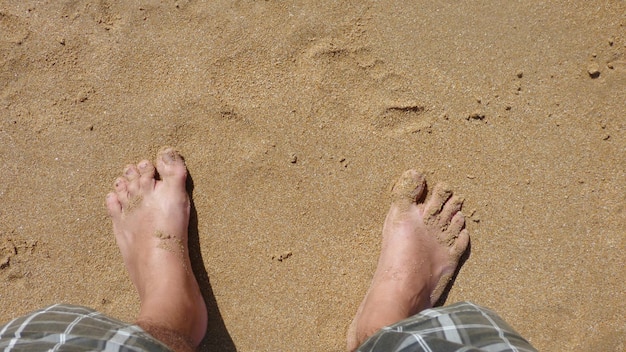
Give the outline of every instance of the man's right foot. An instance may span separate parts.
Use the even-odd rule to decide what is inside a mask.
[[[169,148],[161,151],[157,157],[156,166],[146,159],[136,165],[127,165],[123,175],[115,181],[115,191],[107,195],[106,202],[108,211],[113,223],[113,230],[127,270],[133,283],[137,289],[141,303],[141,308],[136,323],[153,336],[177,351],[193,350],[200,342],[205,334],[207,325],[207,310],[197,282],[191,268],[188,246],[188,229],[190,213],[190,203],[186,188],[187,171],[183,158],[173,149]]]
[[[465,227],[465,219],[460,210],[464,199],[452,195],[452,191],[445,185],[437,185],[429,199],[424,203],[418,203],[426,186],[424,175],[413,170],[405,172],[393,187],[391,207],[384,222],[381,252],[375,273],[370,286],[348,330],[347,347],[349,351],[354,351],[370,336],[383,327],[398,322],[434,305],[438,301],[446,286],[456,270],[459,260],[469,244],[469,234]]]

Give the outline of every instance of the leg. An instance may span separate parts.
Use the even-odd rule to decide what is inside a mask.
[[[136,323],[146,331],[175,350],[190,350],[198,346],[205,334],[207,323],[207,313],[205,304],[192,271],[188,250],[188,229],[190,210],[190,203],[185,187],[187,172],[184,161],[180,155],[172,149],[165,149],[157,155],[156,167],[150,162],[145,160],[136,165],[127,165],[123,176],[115,180],[115,191],[107,195],[106,202],[108,211],[113,223],[115,237],[131,279],[139,294],[141,306]]]
[[[464,226],[464,216],[460,211],[463,200],[455,195],[444,185],[437,185],[427,203],[418,203],[425,188],[424,176],[412,170],[404,173],[394,186],[392,196],[392,204],[383,226],[382,247],[377,267],[369,289],[365,296],[349,329],[347,347],[349,351],[353,351],[370,336],[384,326],[395,323],[430,307],[438,300],[457,267],[459,259],[469,244],[469,235]]]

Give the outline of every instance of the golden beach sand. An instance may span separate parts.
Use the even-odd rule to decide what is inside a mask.
[[[185,157],[193,183],[194,218],[190,227],[193,266],[210,307],[210,327],[201,350],[245,351],[343,351],[347,327],[368,286],[379,252],[381,226],[389,203],[389,187],[405,168],[425,170],[430,185],[443,180],[466,198],[464,209],[471,238],[471,253],[450,292],[447,303],[468,300],[494,309],[537,348],[544,351],[618,351],[626,347],[626,160],[626,4],[622,1],[313,1],[4,1],[0,1],[0,317],[1,323],[46,305],[63,302],[89,306],[129,322],[138,311],[139,300],[125,271],[104,206],[104,197],[126,164],[153,157],[163,145],[175,146]]]

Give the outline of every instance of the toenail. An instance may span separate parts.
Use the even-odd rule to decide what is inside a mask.
[[[134,170],[133,169],[129,167],[129,168],[126,169],[124,173],[125,173],[126,177],[127,176],[134,174]]]
[[[162,155],[163,161],[168,164],[173,162],[176,160],[176,156],[174,151],[171,149],[167,149],[169,150],[164,151]]]
[[[144,162],[140,162],[138,166],[140,169],[144,169],[146,168],[148,163],[147,161],[142,161]]]

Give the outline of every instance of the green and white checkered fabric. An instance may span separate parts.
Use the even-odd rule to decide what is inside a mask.
[[[425,310],[414,316],[388,327],[383,328],[365,342],[357,351],[412,352],[426,351],[439,352],[511,351],[524,352],[536,351],[532,346],[496,314],[488,309],[467,302],[463,302],[445,307]],[[171,351],[166,346],[145,332],[140,327],[122,322],[88,308],[77,306],[60,304],[43,309],[13,320],[0,329],[0,351],[127,351]]]
[[[357,351],[362,352],[382,351],[387,352],[476,352],[491,351],[537,352],[530,343],[513,330],[506,322],[495,313],[488,309],[468,302],[462,302],[448,306],[425,310],[409,318],[380,330],[366,341]]]
[[[62,304],[58,304],[15,319],[4,326],[0,327],[0,351],[95,351],[128,352],[142,351],[171,352],[169,348],[148,334],[139,327],[113,319],[91,309],[84,307]]]

